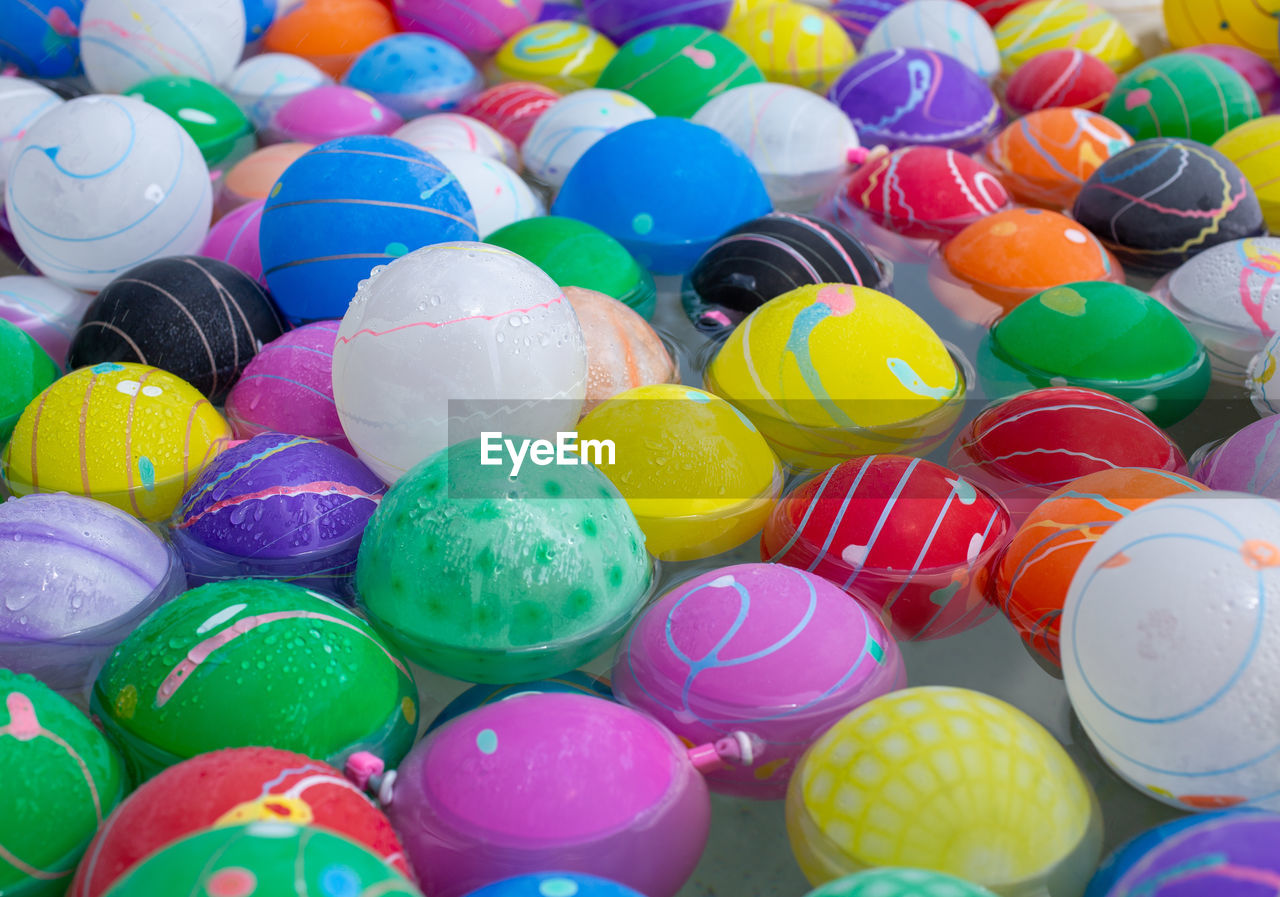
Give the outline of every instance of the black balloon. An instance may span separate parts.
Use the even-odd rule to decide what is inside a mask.
[[[1212,246],[1264,233],[1266,227],[1255,191],[1241,171],[1221,153],[1194,140],[1170,138],[1157,138],[1141,141],[1108,159],[1088,178],[1076,200],[1072,215],[1107,247],[1129,271],[1156,276],[1176,268],[1192,256]]]
[[[216,404],[220,404],[261,346],[284,333],[284,321],[267,293],[256,281],[228,263],[196,256],[175,256],[144,262],[111,281],[94,299],[72,341],[68,362],[71,369],[104,362],[138,362],[162,368],[188,381]]]
[[[682,297],[685,311],[698,330],[713,335],[730,329],[766,301],[799,287],[819,283],[848,283],[884,290],[888,285],[888,268],[869,249],[839,226],[798,214],[776,212],[745,223],[726,233],[704,254],[686,278]]]

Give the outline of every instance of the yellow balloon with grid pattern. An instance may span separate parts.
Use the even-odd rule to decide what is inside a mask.
[[[1043,727],[1014,707],[980,692],[955,687],[916,687],[880,696],[848,714],[805,752],[790,783],[786,804],[786,819],[792,847],[806,877],[816,885],[868,868],[887,866],[913,867],[951,874],[1003,893],[1033,893],[1052,877],[1056,893],[1080,894],[1096,867],[1102,845],[1099,807],[1089,786],[1061,746]]]

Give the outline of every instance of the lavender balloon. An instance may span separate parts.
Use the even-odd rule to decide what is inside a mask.
[[[1195,478],[1211,489],[1244,492],[1280,500],[1280,422],[1280,416],[1271,416],[1250,424],[1202,454],[1200,459],[1193,458]]]
[[[313,438],[265,432],[227,451],[209,465],[182,499],[171,528],[192,586],[234,578],[265,578],[289,581],[349,602],[354,596],[353,578],[357,553],[364,528],[386,489],[379,478],[357,459],[338,448]]]
[[[620,45],[641,33],[660,26],[676,24],[692,24],[718,31],[725,27],[734,4],[732,0],[584,0],[583,7],[590,25]]]
[[[1235,809],[1178,819],[1145,832],[1121,846],[1099,869],[1085,892],[1085,897],[1192,897],[1199,894],[1215,897],[1248,897],[1275,892],[1275,882],[1280,879],[1280,815],[1248,809]]]
[[[934,51],[915,48],[897,48],[861,58],[838,79],[827,94],[851,119],[863,146],[872,147],[880,143],[891,149],[913,145],[927,145],[972,152],[981,148],[1003,122],[1003,112],[986,81],[958,60]]]
[[[107,657],[148,613],[187,587],[182,569],[172,548],[139,520],[103,502],[63,493],[42,493],[0,503],[0,667],[31,674],[72,699],[90,686]]]

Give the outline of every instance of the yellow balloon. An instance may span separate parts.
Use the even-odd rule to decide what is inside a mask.
[[[617,52],[617,46],[606,37],[585,24],[565,21],[547,21],[528,26],[515,34],[501,47],[491,63],[495,81],[527,81],[541,84],[563,93],[594,87],[601,73]]]
[[[624,496],[646,537],[646,548],[659,560],[682,561],[712,556],[735,547],[759,534],[783,485],[777,458],[755,426],[729,403],[704,391],[670,383],[633,388],[601,403],[578,423],[578,440],[586,459],[599,467]],[[612,463],[598,463],[596,454],[584,447],[587,440],[610,440],[614,446]]]
[[[1215,142],[1214,147],[1237,165],[1254,188],[1259,200],[1266,223],[1273,233],[1280,233],[1280,115],[1271,115],[1249,121],[1228,132]]]
[[[129,363],[104,363],[74,371],[53,383],[26,407],[2,458],[6,484],[15,495],[62,491],[101,500],[151,522],[167,519],[203,467],[225,448],[232,435],[228,423],[194,387],[172,374],[151,366]]]
[[[794,0],[734,0],[732,5],[726,27],[731,25],[750,13],[765,6],[780,3],[790,3]]]
[[[1184,48],[1206,44],[1230,44],[1250,50],[1275,63],[1280,61],[1280,31],[1276,20],[1280,13],[1280,0],[1164,0],[1164,20],[1170,43],[1175,48]]]
[[[921,868],[953,875],[1005,894],[1081,894],[1098,863],[1102,837],[1100,811],[1091,788],[1058,742],[1033,719],[1006,703],[979,692],[953,687],[916,687],[888,693],[855,709],[819,738],[801,758],[786,796],[786,820],[792,848],[805,876],[816,885],[869,868],[887,866]]]
[[[722,33],[745,51],[760,68],[768,80],[795,85],[818,92],[824,92],[856,59],[856,51],[850,37],[833,17],[814,7],[798,3],[773,3],[761,6],[730,21]]]
[[[854,455],[881,452],[921,454],[950,432],[965,392],[965,383],[947,347],[923,319],[897,299],[875,290],[844,284],[803,286],[773,299],[754,311],[731,333],[705,371],[706,389],[734,403],[757,425],[783,460],[796,469],[823,469]]]
[[[1085,0],[1033,0],[1009,12],[996,26],[994,31],[1001,54],[1004,74],[1010,74],[1028,60],[1048,50],[1064,48],[1077,48],[1097,57],[1118,73],[1126,71],[1142,61],[1142,55],[1132,38],[1113,14]]]

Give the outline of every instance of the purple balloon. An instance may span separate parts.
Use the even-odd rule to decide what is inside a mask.
[[[1119,849],[1099,868],[1084,897],[1195,897],[1202,894],[1217,897],[1248,897],[1273,893],[1280,876],[1280,815],[1245,808],[1176,820],[1139,835]]]
[[[172,531],[193,587],[209,582],[242,577],[272,578],[294,582],[345,600],[353,596],[351,581],[361,536],[387,487],[357,459],[338,448],[313,438],[265,432],[224,452],[204,470],[178,507]]]
[[[557,2],[546,2],[538,18],[538,22],[556,21],[586,22],[586,14],[580,6],[571,3]]]
[[[660,26],[676,24],[692,24],[718,31],[725,27],[733,6],[733,0],[584,0],[583,6],[590,25],[620,45],[641,33]]]
[[[1280,500],[1280,443],[1276,442],[1280,434],[1280,416],[1270,416],[1244,427],[1212,449],[1195,469],[1195,478],[1211,489],[1244,492]]]
[[[981,149],[1003,122],[1003,111],[986,81],[953,57],[929,50],[914,48],[896,48],[859,59],[834,84],[827,95],[851,118],[863,146],[885,145],[890,149],[914,145],[926,145],[971,152]]]
[[[889,13],[908,0],[838,0],[829,11],[850,37],[857,49],[861,50],[864,42],[872,29]]]
[[[60,691],[75,691],[91,681],[99,665],[148,613],[187,586],[174,552],[144,523],[104,502],[63,493],[41,493],[0,503],[0,666],[33,675]]]

